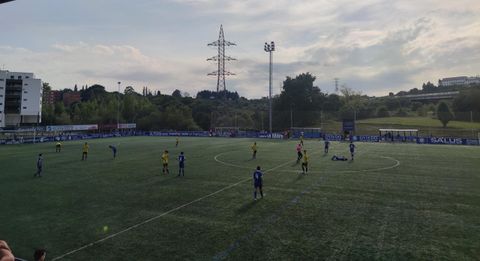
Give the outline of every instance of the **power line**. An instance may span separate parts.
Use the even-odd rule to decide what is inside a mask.
[[[339,89],[338,88],[339,78],[334,78],[335,84],[335,93],[338,93]]]
[[[218,47],[218,55],[207,59],[207,61],[216,61],[218,69],[211,73],[206,75],[213,76],[217,76],[217,92],[222,91],[226,91],[225,76],[230,76],[235,74],[226,70],[225,65],[226,61],[232,61],[237,59],[225,55],[225,46],[232,46],[237,45],[232,42],[226,41],[224,37],[223,27],[221,24],[220,29],[219,36],[218,40],[208,44],[208,46],[213,46]]]

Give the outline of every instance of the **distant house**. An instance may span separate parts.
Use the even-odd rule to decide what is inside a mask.
[[[80,102],[81,101],[81,97],[80,92],[76,91],[78,92],[65,92],[63,95],[63,102],[66,107],[67,105],[67,107],[76,102]]]
[[[439,87],[456,86],[462,86],[474,84],[480,84],[480,76],[473,77],[461,76],[457,76],[459,77],[454,77],[444,78],[438,81],[438,85]]]
[[[55,103],[56,102],[61,100],[61,92],[57,90],[44,90],[43,95],[43,105],[54,105]]]

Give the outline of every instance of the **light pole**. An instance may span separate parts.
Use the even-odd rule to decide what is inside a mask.
[[[119,127],[120,111],[120,87],[121,83],[119,80],[118,85],[118,91],[117,108],[117,130],[119,133]]]
[[[272,52],[275,51],[275,44],[272,40],[270,44],[269,44],[265,41],[264,50],[269,53],[269,124],[270,138],[273,138],[272,129],[272,81],[272,63],[273,61]]]

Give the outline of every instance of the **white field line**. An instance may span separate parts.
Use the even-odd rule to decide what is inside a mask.
[[[396,163],[390,166],[377,168],[368,169],[354,170],[333,170],[313,171],[309,171],[309,173],[322,173],[326,172],[341,173],[350,173],[369,172],[387,170],[395,168],[401,165],[400,161],[394,158],[390,157],[381,156],[379,157],[392,160]],[[295,173],[295,171],[293,170],[278,170],[278,172],[284,172]]]
[[[139,223],[126,228],[118,232],[90,243],[82,246],[76,249],[70,251],[60,256],[53,258],[52,261],[58,260],[95,245],[120,235],[124,233],[134,229],[138,227],[151,222],[176,211],[202,200],[217,194],[228,189],[236,186],[247,181],[253,178],[249,177],[238,182],[227,186],[214,192],[179,206],[175,208],[148,219]],[[292,161],[287,162],[272,168],[263,172],[265,173],[269,172],[284,166],[291,163]],[[220,163],[225,164],[216,159],[220,154],[216,156],[213,158]],[[234,163],[229,165],[234,166]]]
[[[333,170],[313,171],[309,171],[309,173],[322,173],[326,172],[343,173],[351,173],[368,172],[379,171],[391,169],[398,167],[401,164],[400,161],[391,157],[381,156],[379,157],[392,160],[396,163],[390,166],[377,168],[358,170]],[[227,152],[216,155],[214,158],[218,163],[228,166],[230,166],[242,169],[252,169],[247,167],[246,167],[227,162],[221,160],[217,158],[227,153]],[[278,172],[296,173],[300,171],[294,170],[278,170]]]

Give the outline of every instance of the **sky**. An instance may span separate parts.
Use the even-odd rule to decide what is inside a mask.
[[[273,93],[278,94],[286,77],[308,72],[316,77],[315,85],[328,94],[335,92],[334,78],[339,78],[339,84],[368,95],[380,96],[421,86],[425,82],[430,81],[436,84],[439,78],[457,76],[475,76],[480,74],[480,0],[361,0],[278,0],[272,1],[240,0],[16,0],[0,6],[0,23],[2,27],[0,38],[0,68],[11,71],[32,72],[55,89],[72,88],[78,86],[100,84],[110,91],[117,90],[119,80],[121,89],[132,85],[139,94],[143,86],[170,95],[176,88],[193,96],[200,90],[216,90],[216,77],[206,75],[216,70],[216,64],[205,59],[217,55],[217,49],[206,45],[218,39],[220,25],[223,25],[226,40],[236,43],[236,46],[227,47],[226,54],[238,60],[227,63],[227,70],[237,75],[227,77],[226,88],[248,98],[260,98],[268,95],[268,54],[263,50],[264,42],[275,41],[276,49],[273,53]]]

